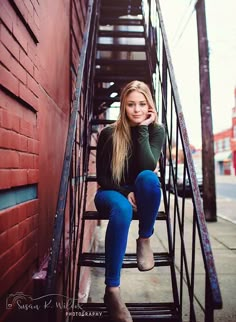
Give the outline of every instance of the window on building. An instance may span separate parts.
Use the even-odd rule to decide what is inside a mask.
[[[228,137],[224,139],[224,150],[229,150],[230,148],[230,138]]]
[[[234,125],[233,130],[233,137],[236,138],[236,125]]]
[[[216,154],[218,150],[217,149],[217,142],[214,142],[214,151]]]
[[[222,151],[223,147],[223,140],[222,139],[218,141],[218,150],[219,152]]]

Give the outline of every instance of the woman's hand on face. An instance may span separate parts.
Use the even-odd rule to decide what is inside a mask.
[[[151,111],[147,113],[149,114],[148,115],[146,119],[139,124],[140,125],[149,125],[155,121],[156,119],[156,114],[157,116],[156,112],[152,111]]]
[[[134,210],[137,210],[137,208],[135,196],[133,192],[130,192],[127,197],[132,206]]]

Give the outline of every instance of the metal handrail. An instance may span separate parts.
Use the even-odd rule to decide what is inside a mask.
[[[47,273],[47,294],[51,294],[55,292],[58,272],[58,265],[61,251],[64,246],[62,242],[63,233],[63,229],[65,222],[65,212],[66,208],[69,184],[70,180],[72,180],[71,176],[73,153],[77,153],[73,150],[76,143],[77,121],[79,112],[81,107],[81,96],[84,77],[88,77],[85,67],[87,56],[91,54],[89,50],[90,43],[89,43],[91,27],[93,23],[92,19],[94,14],[94,0],[89,0],[87,11],[86,23],[84,33],[82,48],[80,57],[80,61],[77,74],[76,85],[72,109],[68,131],[66,145],[66,149],[64,158],[62,171],[59,191],[57,204],[53,230],[52,245],[50,251]],[[89,107],[84,106],[85,109]],[[69,219],[73,221],[73,218]]]
[[[191,321],[195,321],[194,301],[196,298],[194,294],[195,259],[196,237],[196,226],[201,247],[202,258],[205,268],[205,277],[206,275],[205,288],[206,292],[205,299],[205,307],[199,304],[205,313],[205,322],[213,321],[213,310],[222,308],[222,301],[220,289],[215,267],[212,251],[207,228],[199,189],[186,126],[180,100],[169,48],[160,5],[158,0],[143,0],[149,13],[145,15],[149,19],[146,23],[148,32],[147,37],[149,43],[156,43],[156,47],[152,46],[151,50],[156,51],[157,66],[156,77],[156,88],[157,106],[162,105],[162,120],[166,127],[167,137],[165,152],[165,157],[162,164],[167,185],[172,181],[174,197],[173,206],[174,210],[173,221],[174,228],[173,237],[173,253],[176,254],[175,245],[177,225],[179,228],[179,235],[181,247],[181,263],[180,274],[182,279],[180,292],[182,292],[182,282],[184,280],[188,287],[190,302],[190,311]],[[190,186],[193,206],[192,255],[192,266],[190,271],[188,267],[186,249],[184,238],[185,206],[186,181],[188,180]],[[183,152],[184,173],[183,178],[183,192],[182,205],[178,199],[177,175],[178,171],[178,154],[180,150],[181,145]],[[171,201],[170,193],[168,198],[164,198],[165,207],[170,213]],[[175,148],[175,156],[172,156],[172,151],[173,145],[172,141],[175,136],[176,141]],[[169,159],[169,173],[165,173],[166,159]],[[175,123],[172,116],[175,110]],[[168,125],[168,115],[171,119]],[[179,299],[182,301],[182,294]],[[156,13],[154,12],[155,7]]]
[[[199,189],[191,151],[190,146],[187,130],[181,105],[176,81],[174,73],[166,34],[163,20],[160,7],[159,1],[157,0],[156,2],[162,34],[167,61],[168,68],[170,75],[170,79],[172,83],[172,87],[173,95],[177,112],[177,116],[179,124],[179,128],[181,135],[183,147],[183,152],[184,150],[187,165],[188,173],[190,180],[191,186],[194,191],[193,197],[194,201],[194,206],[196,214],[196,219],[198,223],[199,232],[201,236],[202,250],[207,271],[208,271],[213,300],[213,305],[215,309],[222,308],[222,302],[220,290],[214,263],[208,232]]]

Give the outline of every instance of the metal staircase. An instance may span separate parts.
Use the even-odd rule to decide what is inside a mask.
[[[145,35],[145,24],[140,1],[133,1],[131,6],[125,5],[125,1],[116,3],[102,0],[97,43],[97,48],[94,89],[94,112],[92,123],[98,125],[102,126],[113,121],[111,118],[107,123],[107,116],[112,114],[110,111],[118,108],[113,105],[120,100],[120,93],[123,86],[130,81],[136,79],[144,81],[153,89],[152,76],[149,69],[148,52],[148,46]],[[172,245],[170,244],[168,253],[154,253],[155,266],[167,266],[167,268],[172,275],[172,282],[173,303],[131,303],[127,304],[134,320],[145,321],[152,318],[156,320],[164,320],[179,321],[179,307],[177,287],[173,258],[171,253]],[[104,253],[94,253],[82,252],[82,241],[81,243],[79,259],[79,266],[105,267],[105,257]],[[83,309],[88,312],[102,312],[103,321],[109,321],[106,309],[103,303],[83,303]],[[81,241],[83,239],[84,226],[87,220],[108,220],[96,212],[87,211],[84,216],[81,231]],[[123,268],[137,268],[136,253],[126,253],[123,263]],[[165,220],[167,225],[168,240],[171,241],[171,235],[169,223],[166,212],[162,212],[157,215],[158,220]],[[96,177],[88,175],[87,181],[91,182],[96,181]],[[89,319],[84,317],[86,321]],[[134,220],[137,219],[134,215]]]
[[[113,122],[117,113],[119,98],[122,87],[130,81],[137,79],[146,82],[150,87],[158,109],[159,117],[166,128],[166,143],[160,161],[160,176],[162,187],[164,211],[160,211],[156,221],[165,221],[166,227],[167,252],[154,253],[155,266],[165,266],[170,273],[172,287],[171,291],[173,300],[169,302],[157,303],[154,298],[152,303],[127,303],[134,321],[182,321],[185,315],[185,321],[198,321],[198,306],[207,322],[214,321],[214,310],[221,308],[222,302],[203,211],[185,125],[173,72],[164,26],[158,1],[124,0],[111,1],[107,0],[95,1],[90,0],[81,62],[78,73],[77,88],[71,117],[57,210],[55,221],[54,233],[47,276],[47,294],[55,293],[58,286],[58,278],[62,279],[61,289],[66,298],[77,299],[80,289],[81,278],[84,267],[104,267],[104,253],[85,251],[84,242],[87,223],[105,219],[102,214],[88,208],[88,196],[92,192],[90,185],[96,183],[96,174],[90,171],[90,161],[96,153],[96,142],[98,133],[101,128]],[[100,321],[110,321],[104,303],[83,303],[64,312],[64,320],[98,321],[98,311]],[[192,233],[188,242],[184,233],[186,222],[186,178],[190,182],[192,209]],[[200,256],[204,270],[203,302],[195,294],[196,271],[195,267],[196,256]],[[178,167],[178,155],[181,150],[183,154],[184,172],[182,199],[178,197],[177,181]],[[131,269],[136,267],[136,253],[126,253],[122,266]],[[61,275],[56,271],[60,261],[64,262]],[[168,189],[170,182],[174,182],[173,196]],[[190,254],[188,249],[189,241],[191,245]],[[178,242],[181,249],[175,248]]]

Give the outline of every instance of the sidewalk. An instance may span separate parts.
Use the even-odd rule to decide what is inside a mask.
[[[228,221],[218,217],[218,223],[209,223],[207,224],[213,251],[215,261],[216,269],[218,276],[223,302],[223,310],[216,311],[215,318],[216,322],[220,321],[225,322],[236,322],[236,255],[236,225]]]
[[[223,183],[236,184],[236,176],[234,175],[216,175],[216,182]]]
[[[215,322],[236,322],[236,239],[236,226],[228,221],[218,217],[218,222],[207,224],[217,272],[223,301],[223,310],[215,310]],[[121,279],[121,291],[125,302],[153,302],[172,301],[170,270],[166,267],[156,267],[148,272],[139,272],[138,269],[123,269]],[[91,288],[89,298],[90,302],[102,302],[104,293],[104,268],[93,268],[92,273]],[[158,252],[167,251],[167,244],[166,223],[161,221],[157,221],[152,241],[153,250]],[[205,275],[203,273],[203,264],[201,258],[196,258],[196,269],[195,292],[200,302],[205,300],[201,297],[204,293],[203,288]],[[129,236],[127,252],[134,252],[136,247],[136,242],[138,227],[137,221],[133,221],[131,225]],[[104,221],[99,229],[98,237],[99,247],[99,251],[103,251],[104,239],[107,221]],[[185,219],[185,234],[186,238],[189,236],[192,228],[191,220]],[[187,253],[191,252],[191,243],[187,244]],[[188,310],[187,308],[185,321],[189,321],[188,316]],[[202,322],[205,320],[200,316],[197,321]],[[190,202],[188,202],[188,211],[191,211],[190,207]],[[178,267],[178,254],[176,257],[176,264]]]
[[[226,187],[226,191],[230,191],[229,195],[226,194],[222,195],[217,195],[217,211],[218,217],[222,217],[221,218],[229,221],[234,224],[236,224],[236,211],[235,213],[236,205],[236,176],[232,175],[226,176],[228,175],[217,175],[216,178],[216,184],[224,185]]]

